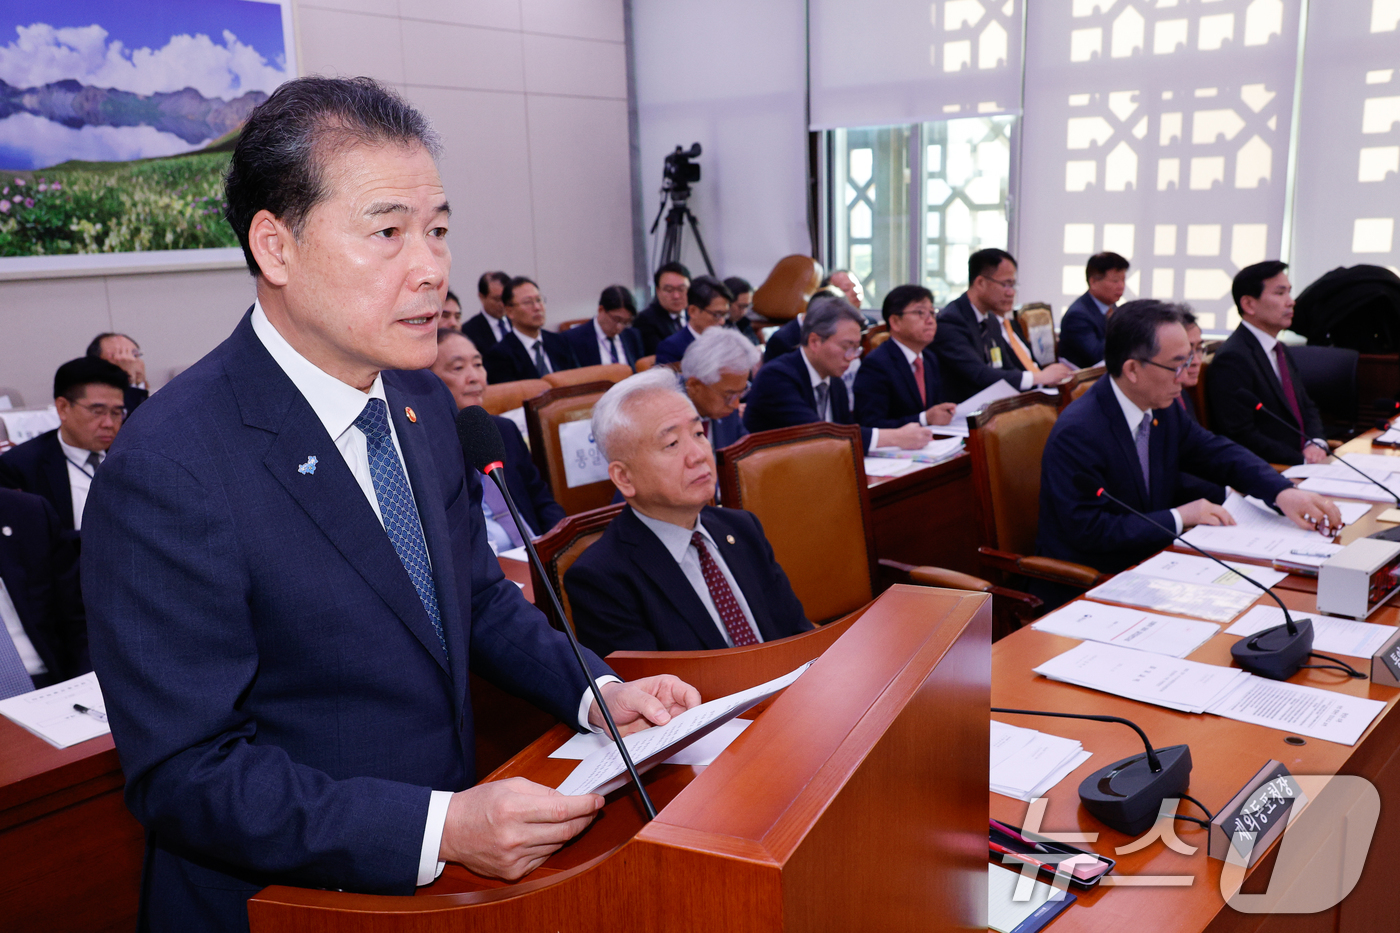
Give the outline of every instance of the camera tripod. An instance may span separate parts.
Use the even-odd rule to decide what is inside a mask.
[[[689,190],[672,189],[668,194],[671,208],[666,214],[666,226],[658,262],[658,268],[666,263],[680,261],[682,249],[682,238],[687,220],[709,274],[714,277],[715,271],[698,228],[697,220],[688,207]],[[667,198],[663,197],[662,204],[650,231],[654,234],[661,219],[661,212],[665,210]]]

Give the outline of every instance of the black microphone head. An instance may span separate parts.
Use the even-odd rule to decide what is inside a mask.
[[[1102,490],[1102,485],[1098,480],[1086,473],[1080,473],[1075,475],[1072,482],[1076,490],[1082,494],[1097,498]]]
[[[470,406],[459,411],[455,421],[460,444],[468,461],[478,470],[484,472],[488,465],[499,462],[503,464],[505,457],[505,446],[500,432],[487,411],[479,406]]]
[[[1237,400],[1250,406],[1255,407],[1259,405],[1260,401],[1256,394],[1244,387],[1239,387],[1234,394]]]

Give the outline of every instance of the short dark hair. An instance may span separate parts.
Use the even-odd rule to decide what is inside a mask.
[[[330,195],[324,171],[330,155],[354,145],[393,143],[424,148],[436,158],[440,143],[423,115],[392,90],[367,77],[347,78],[304,77],[287,81],[251,112],[237,140],[225,179],[225,217],[238,238],[251,274],[262,274],[248,243],[251,221],[260,210],[267,210],[299,236],[312,209]]]
[[[659,281],[662,274],[667,273],[679,274],[689,280],[691,279],[691,274],[689,269],[684,265],[676,260],[662,265],[655,271],[653,278],[654,287],[659,288]]]
[[[459,307],[461,307],[461,303],[460,299],[453,291],[449,289],[444,296],[444,303],[447,301],[453,301],[457,303]]]
[[[842,296],[826,296],[823,300],[811,302],[803,319],[800,334],[800,345],[805,347],[808,343],[809,337],[814,333],[822,339],[831,338],[842,319],[850,320],[856,323],[863,332],[866,323],[863,315]]]
[[[98,384],[110,386],[124,392],[130,385],[127,373],[115,364],[96,357],[85,356],[63,363],[54,374],[54,398],[65,398],[72,402],[81,397],[88,385]]]
[[[1236,308],[1243,314],[1241,302],[1244,296],[1258,298],[1262,296],[1265,281],[1279,275],[1288,268],[1288,263],[1276,260],[1267,260],[1246,267],[1240,270],[1235,277],[1232,284],[1232,295]]]
[[[503,271],[489,271],[482,274],[478,281],[478,296],[489,296],[490,288],[490,283],[494,281],[502,285],[503,290],[509,285],[511,278],[508,274]]]
[[[440,327],[437,331],[437,342],[439,345],[445,340],[452,336],[463,336],[470,340],[471,338],[464,334],[460,329],[452,327]]]
[[[507,305],[511,304],[513,299],[515,290],[527,284],[533,286],[538,290],[540,286],[533,280],[524,276],[516,276],[508,280],[503,287],[501,298],[503,305]]]
[[[1111,271],[1121,270],[1126,271],[1130,266],[1129,260],[1115,252],[1105,251],[1092,255],[1086,263],[1086,280],[1091,281],[1104,276]]]
[[[968,259],[968,280],[969,286],[980,276],[985,276],[995,272],[1002,262],[1007,260],[1011,261],[1014,266],[1018,265],[1013,256],[1004,250],[996,248],[986,248],[972,253]]]
[[[599,298],[599,306],[606,311],[625,309],[635,317],[637,311],[632,291],[628,287],[618,284],[613,284],[604,289]]]
[[[687,294],[687,304],[705,310],[716,297],[722,297],[731,303],[734,299],[734,295],[723,282],[713,276],[703,275],[691,280]]]
[[[732,276],[724,280],[724,284],[730,291],[736,299],[740,294],[747,293],[751,293],[753,289],[752,285],[744,278],[737,276]]]
[[[1187,305],[1183,304],[1178,306],[1180,309],[1183,326],[1189,329],[1191,326],[1199,327],[1199,323],[1195,314],[1191,311]]]
[[[129,340],[139,349],[139,344],[127,335],[114,332],[105,332],[96,336],[87,347],[85,355],[89,357],[100,358],[102,351],[102,342],[108,338],[117,337],[122,337]]]
[[[1164,324],[1183,324],[1183,306],[1154,299],[1140,299],[1121,304],[1108,319],[1105,338],[1104,360],[1108,374],[1115,377],[1121,376],[1123,364],[1129,359],[1151,359],[1160,349],[1158,330]]]
[[[917,284],[904,284],[891,289],[885,296],[882,307],[883,320],[888,324],[891,317],[903,313],[909,305],[924,300],[933,301],[933,293],[927,288]]]

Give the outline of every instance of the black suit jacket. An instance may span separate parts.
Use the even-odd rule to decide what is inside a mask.
[[[804,359],[800,352],[786,354],[761,366],[748,395],[744,413],[744,423],[750,433],[817,422],[821,420],[817,411],[815,395]],[[832,422],[840,424],[855,424],[843,380],[831,377],[829,394]],[[872,429],[864,425],[861,430],[863,448],[868,452],[872,437]]]
[[[1043,454],[1037,551],[1041,555],[1086,564],[1106,573],[1116,573],[1139,562],[1173,541],[1168,533],[1106,501],[1078,490],[1074,478],[1082,472],[1111,494],[1169,528],[1175,525],[1169,509],[1180,503],[1182,472],[1237,489],[1271,504],[1279,492],[1293,485],[1248,450],[1193,423],[1176,404],[1148,413],[1154,420],[1149,443],[1151,487],[1145,488],[1135,446],[1109,378],[1105,377],[1063,411],[1051,432]]]
[[[1302,434],[1255,410],[1253,406],[1235,397],[1240,388],[1248,389],[1272,412],[1292,424],[1295,419],[1284,398],[1282,386],[1257,338],[1241,324],[1217,352],[1206,372],[1206,396],[1212,430],[1244,446],[1270,463],[1303,464],[1302,438],[1319,438],[1324,435],[1319,411],[1306,391],[1296,365],[1286,347],[1284,353],[1296,398],[1304,420]]]
[[[1104,346],[1106,330],[1106,317],[1099,309],[1090,293],[1086,292],[1071,305],[1061,320],[1059,340],[1059,355],[1072,362],[1080,368],[1091,367],[1104,359]]]
[[[62,536],[58,518],[52,506],[41,496],[0,488],[0,574],[27,636],[49,672],[34,679],[39,687],[66,680],[91,670],[85,620],[78,582],[76,547]]]
[[[922,403],[911,366],[894,339],[890,338],[862,359],[855,381],[856,415],[861,425],[880,428],[896,428],[909,423],[918,423],[921,413],[933,405],[944,400],[938,361],[930,346],[921,352],[923,365],[927,404]]]
[[[499,342],[492,321],[484,311],[480,311],[464,322],[461,329],[465,336],[472,340],[478,351],[484,355]]]
[[[637,315],[633,326],[641,338],[643,349],[643,356],[654,355],[660,342],[683,327],[685,320],[683,313],[679,323],[654,299]]]
[[[521,515],[537,535],[543,534],[565,517],[565,511],[553,498],[549,483],[542,477],[534,463],[528,448],[516,424],[503,416],[491,416],[501,434],[506,453],[504,464],[507,487]]]
[[[137,407],[149,397],[149,390],[144,388],[139,388],[132,386],[128,386],[124,391],[124,405],[128,417]]]
[[[573,563],[564,578],[579,639],[602,657],[616,650],[693,650],[726,648],[723,636],[679,566],[654,533],[627,507],[611,522],[604,534]],[[808,631],[811,626],[782,569],[776,562],[758,519],[746,511],[706,507],[699,518],[722,550],[722,556],[743,593],[765,642]]]
[[[570,345],[579,366],[591,366],[612,363],[611,357],[604,361],[598,341],[598,333],[595,321],[591,321],[584,324],[577,325],[565,331],[561,335]],[[642,352],[642,339],[633,326],[623,329],[616,339],[623,356],[619,361],[635,367],[637,359],[647,354]]]
[[[482,356],[487,371],[488,383],[492,384],[519,380],[540,378],[534,362],[517,333],[513,332]],[[554,372],[577,368],[579,364],[568,341],[562,335],[542,329],[540,335],[547,356]]]
[[[764,352],[763,361],[767,363],[796,349],[801,341],[801,322],[795,318],[781,326],[769,336],[764,346]]]
[[[0,455],[0,486],[36,494],[47,500],[58,516],[62,529],[70,539],[76,537],[71,488],[68,476],[67,461],[58,440],[58,429],[54,429],[31,439]]]
[[[1024,370],[1010,345],[1006,341],[997,315],[989,314],[985,322],[979,323],[974,309],[965,292],[939,312],[937,332],[932,346],[939,361],[947,401],[960,402],[1002,379],[1019,391]],[[993,365],[991,350],[994,346],[1000,349],[1001,367]]]

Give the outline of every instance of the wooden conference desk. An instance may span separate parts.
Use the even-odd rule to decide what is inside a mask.
[[[1189,931],[1365,931],[1394,928],[1396,875],[1388,844],[1400,834],[1400,716],[1395,710],[1400,691],[1326,671],[1302,670],[1289,681],[1384,701],[1388,706],[1354,748],[1308,737],[1300,747],[1284,743],[1289,733],[1203,714],[1191,715],[1049,680],[1030,673],[1035,666],[1077,645],[1077,641],[1024,628],[993,645],[993,706],[1121,716],[1140,724],[1155,747],[1189,744],[1194,764],[1188,792],[1214,811],[1224,804],[1271,758],[1284,763],[1293,774],[1346,774],[1367,777],[1381,793],[1381,814],[1365,868],[1353,892],[1337,908],[1314,915],[1265,915],[1241,913],[1226,905],[1219,891],[1222,862],[1206,858],[1206,830],[1184,821],[1175,823],[1178,839],[1199,849],[1191,857],[1174,853],[1159,840],[1142,851],[1120,856],[1113,851],[1131,840],[1096,821],[1079,804],[1077,789],[1084,777],[1113,761],[1141,752],[1142,744],[1132,729],[1115,724],[997,715],[997,720],[1079,739],[1093,756],[1051,790],[1041,831],[1098,833],[1098,841],[1086,846],[1119,860],[1114,875],[1130,885],[1095,888],[1052,922],[1051,933]],[[1191,660],[1228,666],[1235,637],[1219,634],[1189,656]],[[1028,804],[991,793],[991,816],[1022,826]],[[1275,589],[1291,610],[1315,611],[1315,586],[1297,585]],[[1279,846],[1246,879],[1245,893],[1263,893]],[[1373,517],[1386,506],[1377,505],[1353,528],[1344,530],[1343,543],[1382,527]],[[1133,876],[1190,877],[1190,886],[1130,886]],[[1367,621],[1389,625],[1400,625],[1400,600],[1393,599]],[[1370,452],[1369,438],[1361,438],[1344,448],[1348,452]],[[1177,812],[1201,817],[1188,801]],[[1345,659],[1369,672],[1369,659]],[[1258,604],[1275,605],[1262,595]]]
[[[972,477],[970,456],[965,452],[941,463],[907,472],[896,477],[871,477],[868,482],[874,529],[876,556],[910,564],[937,566],[979,576],[985,573],[978,561],[977,547],[983,544]]]

